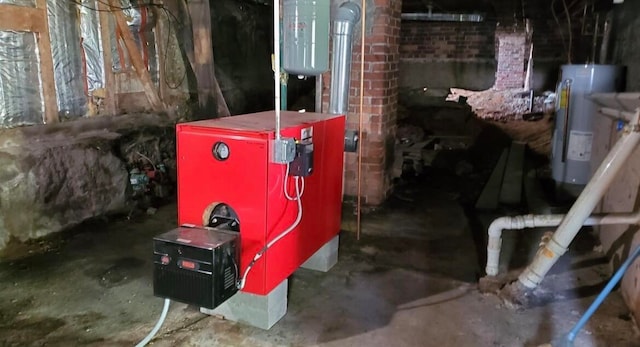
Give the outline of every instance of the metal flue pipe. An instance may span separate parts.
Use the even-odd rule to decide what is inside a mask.
[[[338,9],[333,24],[333,56],[331,64],[331,79],[330,92],[329,113],[334,114],[347,114],[348,110],[349,100],[353,34],[355,25],[360,20],[361,14],[361,10],[360,6],[353,2],[344,2]]]

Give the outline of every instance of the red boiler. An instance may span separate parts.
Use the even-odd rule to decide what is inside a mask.
[[[294,223],[298,215],[298,203],[284,195],[295,196],[297,180],[290,176],[295,168],[272,162],[274,137],[275,111],[270,111],[216,119],[177,124],[178,223],[212,227],[221,206],[227,210],[222,212],[239,223],[240,241],[240,255],[239,274],[243,273],[259,251]],[[312,153],[311,163],[305,162],[312,169],[305,173],[302,197],[302,218],[297,227],[269,248],[250,270],[243,291],[264,296],[290,275],[313,254],[340,231],[345,125],[345,116],[281,111],[281,133],[283,138],[293,138],[299,143],[304,143]]]

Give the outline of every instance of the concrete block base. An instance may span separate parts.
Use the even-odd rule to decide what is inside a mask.
[[[221,305],[212,310],[204,308],[199,309],[202,313],[210,315],[222,316],[226,319],[268,330],[286,314],[287,306],[288,279],[286,279],[275,288],[268,294],[264,296],[241,292],[239,292]]]
[[[303,268],[318,271],[327,272],[338,262],[339,235],[337,235],[324,245],[305,262],[300,266]]]

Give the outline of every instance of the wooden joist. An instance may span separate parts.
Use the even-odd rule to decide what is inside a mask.
[[[126,19],[122,11],[118,10],[113,11],[117,26],[120,30],[125,47],[128,53],[128,56],[143,87],[146,96],[152,109],[158,112],[164,112],[166,109],[156,90],[149,73],[143,61],[141,53],[136,44],[132,34],[129,29]],[[119,6],[114,0],[109,0],[112,7]]]
[[[0,30],[7,31],[11,31],[34,32],[38,33],[44,31],[46,27],[46,11],[44,11],[40,8],[33,8],[22,6],[4,4],[0,4]]]
[[[44,120],[46,124],[59,122],[59,118],[57,104],[57,97],[55,87],[54,69],[49,31],[46,0],[37,0],[36,4],[37,8],[44,14],[42,18],[35,18],[31,20],[43,20],[41,31],[36,33],[40,58],[40,68],[45,109],[44,112]]]
[[[230,116],[230,112],[227,105],[215,74],[213,50],[212,43],[211,18],[210,6],[208,1],[190,1],[188,4],[188,9],[192,23],[193,32],[194,52],[189,54],[189,59],[197,79],[197,84],[199,104],[202,109],[207,109],[211,101],[215,100],[217,115],[220,117]]]

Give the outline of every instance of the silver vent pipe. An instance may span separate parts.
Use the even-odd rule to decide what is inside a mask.
[[[329,113],[334,114],[348,114],[352,52],[353,34],[355,25],[360,21],[361,15],[361,9],[359,5],[353,2],[344,2],[338,9],[333,24],[333,56],[331,64],[331,71]]]
[[[484,21],[484,16],[481,14],[465,14],[443,13],[434,13],[430,10],[426,13],[401,13],[401,20],[414,21],[433,21],[456,22],[480,22]]]

